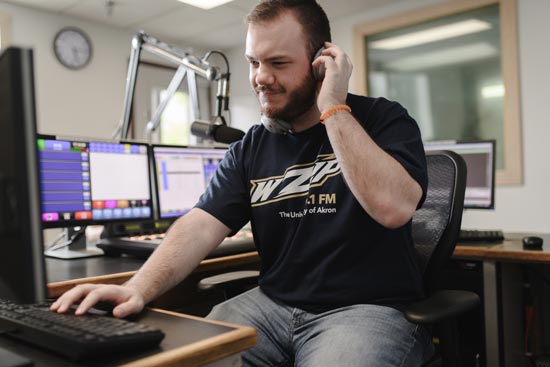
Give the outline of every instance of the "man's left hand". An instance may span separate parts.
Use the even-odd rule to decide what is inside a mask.
[[[317,104],[320,111],[322,112],[337,105],[345,104],[349,85],[349,81],[353,67],[352,63],[348,55],[340,48],[334,44],[329,42],[325,42],[325,47],[320,56],[313,61],[312,66],[317,67],[323,63],[325,67],[325,72],[324,79],[318,82],[318,91]]]

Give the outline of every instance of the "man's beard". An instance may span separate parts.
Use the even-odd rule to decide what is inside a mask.
[[[309,73],[302,81],[296,89],[287,95],[288,102],[281,107],[276,108],[268,107],[261,107],[262,114],[273,119],[279,119],[291,123],[298,117],[302,115],[310,109],[316,103],[316,81]],[[262,87],[257,87],[255,91],[257,95],[262,91],[276,91],[282,93],[286,93],[286,89],[283,87],[278,90],[272,90],[267,87],[260,86]]]

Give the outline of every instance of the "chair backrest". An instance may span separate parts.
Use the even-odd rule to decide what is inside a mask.
[[[437,288],[440,272],[452,255],[458,239],[461,224],[467,173],[464,159],[456,153],[449,151],[432,151],[427,153],[428,185],[427,195],[423,206],[415,212],[412,222],[412,231],[419,265],[423,273],[424,287],[429,294]]]

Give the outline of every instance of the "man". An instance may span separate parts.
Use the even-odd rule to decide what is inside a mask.
[[[64,294],[51,308],[64,313],[72,303],[82,300],[75,313],[82,314],[100,300],[116,303],[113,314],[119,318],[139,311],[150,301],[184,279],[209,252],[227,236],[250,220],[262,262],[259,287],[215,307],[209,317],[252,326],[258,330],[259,344],[242,355],[246,366],[418,366],[431,346],[425,329],[409,323],[400,311],[405,305],[422,297],[421,277],[415,262],[411,233],[411,216],[424,200],[427,183],[425,157],[417,125],[402,107],[386,100],[355,96],[347,93],[352,66],[347,54],[330,42],[329,24],[325,13],[315,1],[273,0],[260,2],[247,17],[246,57],[250,66],[250,82],[260,102],[263,124],[252,127],[242,140],[232,145],[209,187],[193,210],[175,222],[162,244],[132,279],[125,286],[103,285],[81,285]],[[324,67],[324,79],[314,77],[311,69]],[[322,45],[321,55],[311,62],[315,53]]]

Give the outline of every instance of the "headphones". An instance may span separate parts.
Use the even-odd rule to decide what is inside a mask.
[[[270,133],[277,134],[282,134],[284,135],[289,134],[293,134],[292,126],[289,122],[279,119],[271,118],[266,116],[262,114],[260,120],[262,124]]]
[[[262,114],[260,120],[263,126],[270,132],[276,134],[293,134],[292,130],[292,126],[289,122],[279,119],[271,118],[266,116]],[[323,80],[325,73],[325,66],[326,65],[322,64],[317,67],[312,67],[312,73],[315,80],[319,81]],[[324,49],[322,46],[313,56],[312,61],[319,57]]]
[[[312,73],[316,81],[321,81],[324,79],[326,68],[324,64],[320,64],[317,68],[312,66]],[[312,62],[320,56],[321,56],[322,52],[325,48],[326,47],[320,47],[315,54],[312,59]]]

